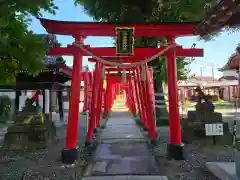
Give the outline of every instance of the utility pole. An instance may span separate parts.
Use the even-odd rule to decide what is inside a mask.
[[[200,76],[204,75],[203,74],[203,67],[201,67],[200,70]]]
[[[213,82],[214,80],[214,63],[212,66],[212,72]]]
[[[205,67],[210,66],[212,67],[212,74],[213,80],[215,75],[214,72],[214,64],[212,63],[213,64],[208,64],[202,67],[200,67],[200,76],[203,76],[203,71]]]

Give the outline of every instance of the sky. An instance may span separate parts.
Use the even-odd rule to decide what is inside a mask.
[[[196,48],[204,48],[204,57],[196,58],[190,66],[191,73],[199,76],[202,68],[202,75],[207,76],[212,76],[212,69],[214,69],[214,78],[220,78],[223,74],[217,70],[226,64],[229,58],[235,51],[236,47],[240,42],[240,32],[230,34],[224,31],[221,36],[217,37],[216,40],[208,42],[199,41],[197,37],[182,37],[177,39],[176,42],[184,47],[189,48],[194,43],[196,43]],[[83,7],[79,6],[75,6],[73,0],[54,0],[59,9],[57,10],[56,15],[52,15],[43,11],[43,18],[58,20],[67,21],[79,21],[92,22],[93,18],[87,15],[84,11]],[[88,37],[84,42],[85,44],[89,44],[93,47],[113,47],[113,42],[112,38],[108,37]],[[40,34],[47,33],[40,23],[37,19],[33,18],[32,23],[29,28],[34,32]],[[57,36],[59,42],[64,46],[73,42],[73,38],[70,36]],[[87,57],[83,57],[83,65],[87,65],[92,69],[94,65],[87,62]],[[72,65],[73,58],[69,56],[64,57],[68,65]]]

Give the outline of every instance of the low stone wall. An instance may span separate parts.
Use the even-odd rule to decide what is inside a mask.
[[[53,123],[49,122],[44,123],[40,125],[24,124],[15,124],[9,127],[8,128],[7,132],[4,139],[3,149],[10,150],[17,150],[36,149],[40,149],[45,148],[51,145],[55,139],[56,133],[56,128]]]

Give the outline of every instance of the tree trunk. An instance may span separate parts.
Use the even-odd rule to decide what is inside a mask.
[[[157,93],[158,96],[155,96],[157,103],[158,101],[158,105],[159,106],[155,107],[156,121],[156,125],[159,126],[164,126],[169,124],[168,117],[168,113],[166,104],[164,95],[162,79],[161,74],[161,72],[157,72],[159,73],[156,73],[156,77],[154,81],[154,85],[155,93]]]

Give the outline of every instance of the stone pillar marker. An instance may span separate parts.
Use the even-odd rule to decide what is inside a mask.
[[[22,110],[25,105],[25,99],[26,101],[25,92],[23,91],[21,91],[21,96],[19,98],[19,111],[23,111]]]
[[[48,114],[49,114],[49,112],[50,106],[49,108],[50,104],[50,100],[49,102],[50,98],[50,93],[48,89],[45,89],[45,113]]]
[[[42,109],[44,107],[43,103],[44,103],[43,99],[43,95],[41,93],[39,96],[39,104]]]

